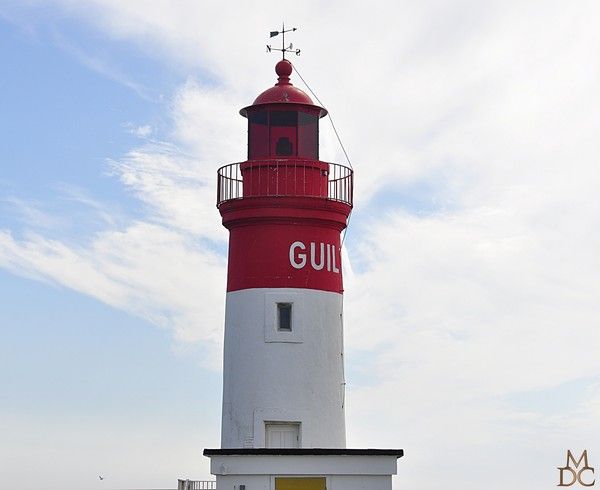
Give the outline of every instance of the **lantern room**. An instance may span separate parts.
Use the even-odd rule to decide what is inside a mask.
[[[240,114],[248,119],[248,160],[283,159],[302,159],[319,160],[319,119],[328,113],[324,108],[314,105],[310,97],[301,90],[292,85],[289,78],[292,72],[292,64],[287,60],[283,59],[278,62],[276,66],[278,81],[275,86],[268,89],[258,96],[252,105],[241,110]]]

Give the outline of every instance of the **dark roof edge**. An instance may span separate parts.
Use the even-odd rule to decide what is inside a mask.
[[[320,109],[319,118],[325,117],[328,113],[327,109],[321,106],[311,103],[312,104],[297,102],[275,101],[277,102],[264,102],[247,106],[239,110],[239,112],[243,117],[247,117],[248,108],[249,109],[256,107],[281,105],[284,106],[303,106],[313,108]]]
[[[404,454],[404,449],[375,449],[371,448],[361,449],[320,448],[229,448],[227,449],[204,449],[203,454],[206,456],[229,455],[253,455],[306,456],[316,455],[327,456],[394,456],[400,459]]]

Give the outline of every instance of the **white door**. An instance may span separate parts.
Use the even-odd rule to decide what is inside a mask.
[[[271,448],[299,448],[300,424],[296,423],[266,423],[266,447]]]

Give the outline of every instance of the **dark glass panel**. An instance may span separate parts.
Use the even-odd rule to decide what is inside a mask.
[[[248,159],[255,159],[269,156],[269,138],[268,115],[268,111],[258,111],[248,113]]]
[[[288,111],[274,110],[270,112],[270,142],[271,156],[288,157],[297,156],[297,129],[298,111]]]
[[[251,112],[248,114],[248,118],[251,123],[267,125],[268,123],[268,112],[265,110],[261,111],[255,111]]]
[[[270,116],[270,126],[278,126],[293,127],[297,125],[297,111],[271,111]]]
[[[288,137],[281,137],[277,140],[276,147],[276,155],[283,156],[289,156],[293,154],[293,147],[292,143]]]
[[[278,317],[278,329],[285,331],[292,331],[292,303],[277,303]]]
[[[306,158],[317,159],[319,158],[319,141],[318,126],[319,120],[318,115],[302,112],[298,112],[298,156]]]

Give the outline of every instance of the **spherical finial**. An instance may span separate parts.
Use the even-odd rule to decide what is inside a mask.
[[[292,65],[288,60],[284,59],[282,59],[277,63],[275,68],[277,75],[281,78],[289,78],[293,70]]]

